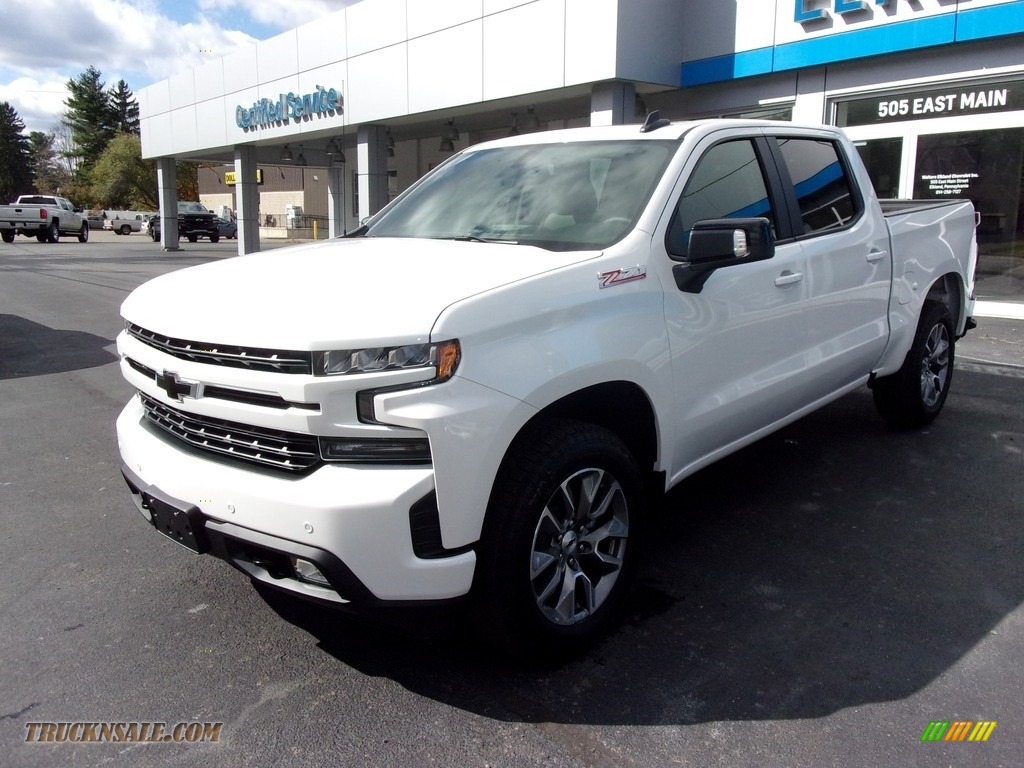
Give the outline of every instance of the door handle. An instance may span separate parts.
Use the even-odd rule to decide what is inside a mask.
[[[870,263],[878,261],[884,258],[888,255],[888,252],[876,248],[872,248],[867,255],[866,260]]]
[[[778,287],[796,283],[803,279],[803,274],[786,271],[774,279],[774,284]]]

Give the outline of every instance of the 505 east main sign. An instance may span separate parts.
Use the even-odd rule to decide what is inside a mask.
[[[343,114],[344,97],[336,88],[327,89],[318,84],[315,91],[300,95],[290,92],[286,94],[281,93],[276,101],[265,98],[255,102],[248,108],[242,105],[236,106],[235,116],[237,126],[245,130],[260,128],[293,120],[310,119],[315,115],[321,116]]]

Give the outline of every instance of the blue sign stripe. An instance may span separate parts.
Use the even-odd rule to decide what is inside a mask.
[[[1016,0],[1007,3],[872,27],[790,43],[685,62],[681,65],[681,86],[688,87],[874,56],[1024,33],[1024,0]]]

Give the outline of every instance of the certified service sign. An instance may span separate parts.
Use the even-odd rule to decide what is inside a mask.
[[[290,92],[286,94],[279,94],[277,101],[265,98],[261,99],[248,108],[242,105],[236,107],[236,124],[245,131],[288,122],[292,120],[308,120],[316,116],[323,117],[343,114],[343,96],[338,90],[317,85],[315,91],[301,95]]]

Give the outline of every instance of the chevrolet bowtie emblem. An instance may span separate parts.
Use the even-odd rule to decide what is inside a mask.
[[[165,370],[163,373],[157,373],[155,377],[156,385],[165,392],[170,399],[180,402],[186,397],[195,398],[197,394],[197,390],[198,386],[197,382],[191,382],[180,379],[176,373]]]

